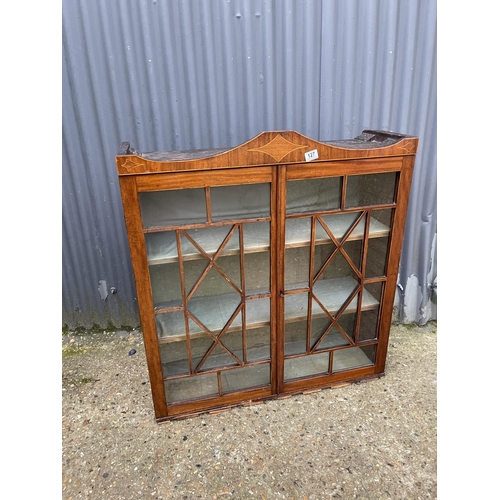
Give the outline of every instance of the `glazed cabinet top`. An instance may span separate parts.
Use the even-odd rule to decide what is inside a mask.
[[[291,165],[296,164],[396,157],[416,155],[419,138],[390,132],[365,130],[361,135],[351,140],[345,140],[318,142],[294,131],[283,131],[263,132],[249,141],[234,148],[142,153],[135,150],[126,142],[122,143],[116,160],[119,176],[141,175],[168,172],[201,171],[256,166],[268,166],[282,164]]]

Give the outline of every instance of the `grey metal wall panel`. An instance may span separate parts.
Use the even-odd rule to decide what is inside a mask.
[[[399,317],[401,321],[423,323],[436,318],[436,307],[430,286],[436,277],[437,196],[436,91],[436,1],[369,1],[360,0],[347,2],[323,2],[321,109],[320,139],[349,138],[366,128],[391,130],[420,137],[419,153],[416,162],[402,254],[397,302],[399,306]]]
[[[109,2],[63,0],[63,322],[70,327],[114,324],[135,326],[139,320],[114,158],[121,141],[129,141],[140,151],[167,150],[236,146],[265,130],[292,129],[320,140],[351,138],[366,128],[388,129],[417,135],[421,138],[402,257],[400,280],[403,289],[398,297],[401,320],[424,322],[436,316],[428,283],[435,279],[436,186],[436,7],[435,0],[284,1],[258,0],[177,1],[153,0]],[[117,294],[109,294],[110,286],[117,288]]]

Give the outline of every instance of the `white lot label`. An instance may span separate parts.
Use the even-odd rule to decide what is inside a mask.
[[[311,151],[305,153],[305,160],[308,162],[319,158],[318,152],[317,149],[315,149]]]

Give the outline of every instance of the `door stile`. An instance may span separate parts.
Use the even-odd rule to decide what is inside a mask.
[[[278,338],[281,327],[280,320],[281,315],[280,310],[280,301],[279,292],[280,288],[279,267],[280,221],[279,222],[280,213],[279,202],[280,198],[279,183],[279,167],[275,166],[272,170],[271,187],[271,202],[270,206],[271,210],[270,231],[270,290],[271,294],[270,299],[271,305],[270,328],[270,343],[271,389],[271,394],[276,394],[279,392],[278,373],[279,359],[280,355],[278,351],[280,343]]]
[[[243,357],[243,361],[245,365],[247,362],[247,339],[246,316],[246,294],[245,277],[244,254],[244,237],[243,230],[244,224],[239,224],[239,236],[240,258],[240,280],[242,303],[242,307],[241,311],[242,317],[242,337]]]
[[[280,395],[284,390],[284,317],[285,313],[284,308],[284,292],[285,288],[284,271],[285,245],[285,226],[286,204],[286,165],[275,166],[276,183],[276,205],[275,203],[276,211],[274,219],[276,226],[274,252],[274,264],[271,269],[275,271],[275,279],[273,281],[275,288],[272,295],[276,303],[276,339],[275,346],[276,350],[274,359],[276,366],[274,372],[276,375],[276,393]]]
[[[382,302],[383,306],[380,312],[379,335],[379,340],[376,358],[375,373],[383,373],[385,368],[389,337],[390,328],[399,268],[399,264],[405,227],[405,222],[407,211],[414,165],[415,160],[415,156],[406,156],[402,158],[402,168],[399,177],[399,181],[397,185],[396,200],[396,207],[391,226],[391,235],[386,265],[387,272],[386,277],[386,282],[383,291]]]
[[[158,339],[156,331],[156,322],[155,315],[149,312],[154,310],[146,249],[146,245],[142,225],[140,206],[135,177],[120,177],[119,181],[123,204],[125,223],[126,224],[137,295],[141,324],[144,340],[145,350],[151,386],[155,416],[158,419],[168,415],[166,399],[163,384],[163,377]]]

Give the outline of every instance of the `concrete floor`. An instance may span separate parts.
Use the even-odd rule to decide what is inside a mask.
[[[154,419],[143,341],[140,333],[110,332],[106,334],[80,335],[63,335],[62,432],[62,499],[69,500],[89,498],[104,499],[267,499],[324,499],[328,498],[361,499],[437,499],[437,480],[436,321],[422,327],[399,325],[392,326],[385,376],[380,379],[230,410],[216,414],[208,414],[158,425]],[[131,348],[138,352],[129,356]]]

